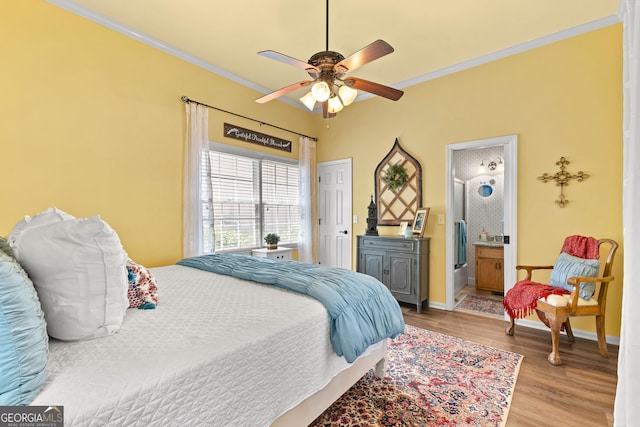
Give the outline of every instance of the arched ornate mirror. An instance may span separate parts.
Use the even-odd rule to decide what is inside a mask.
[[[412,223],[417,209],[422,207],[422,189],[421,166],[419,162],[402,148],[397,138],[390,151],[376,168],[374,176],[377,212],[378,212],[378,225],[399,225],[403,220]]]

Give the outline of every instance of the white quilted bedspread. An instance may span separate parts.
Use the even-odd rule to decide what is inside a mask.
[[[31,405],[64,405],[65,426],[267,426],[277,417],[328,383],[333,376],[348,366],[345,360],[336,356],[329,341],[328,316],[323,306],[314,299],[271,287],[177,265],[151,269],[158,282],[159,304],[155,310],[129,309],[121,330],[113,336],[79,342],[62,342],[51,339],[46,384]]]

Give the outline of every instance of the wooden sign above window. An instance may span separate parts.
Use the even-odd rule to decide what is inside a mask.
[[[224,136],[227,137],[276,149],[284,151],[291,152],[291,148],[292,142],[268,135],[226,123],[224,123]]]

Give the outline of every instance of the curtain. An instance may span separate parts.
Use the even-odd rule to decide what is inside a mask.
[[[640,162],[640,111],[640,11],[635,0],[621,0],[620,6],[624,29],[623,42],[623,88],[624,108],[623,131],[623,239],[625,244],[623,269],[624,273],[620,343],[618,361],[618,380],[614,411],[614,425],[618,427],[630,427],[640,425],[640,412],[637,400],[640,393],[640,353],[640,313],[636,306],[640,300],[640,287],[637,282],[640,275],[640,235],[640,176],[637,166]]]
[[[299,178],[300,226],[298,248],[298,260],[303,262],[312,263],[317,263],[317,249],[314,242],[315,228],[314,214],[317,197],[316,184],[317,180],[316,163],[316,142],[308,137],[300,137],[299,144]]]
[[[183,257],[202,255],[204,238],[203,231],[203,200],[211,204],[211,180],[207,178],[210,170],[209,165],[209,156],[202,156],[209,150],[208,131],[208,109],[200,104],[188,102],[186,106],[186,134],[184,164],[184,177],[183,226],[183,233],[184,237],[183,248]]]

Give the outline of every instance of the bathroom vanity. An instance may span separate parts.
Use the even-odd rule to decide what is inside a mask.
[[[502,243],[474,242],[476,258],[475,263],[476,289],[489,291],[497,293],[504,293],[504,274],[503,267],[504,249]]]

